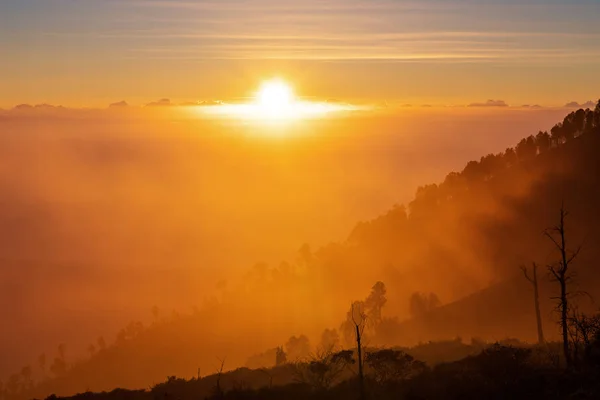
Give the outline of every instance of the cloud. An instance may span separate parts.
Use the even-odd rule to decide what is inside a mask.
[[[526,63],[551,61],[572,62],[583,57],[597,60],[599,54],[592,44],[599,34],[582,29],[546,30],[519,29],[499,23],[485,29],[473,23],[473,16],[485,10],[484,16],[494,9],[501,13],[505,12],[505,6],[493,3],[470,8],[462,1],[443,1],[379,0],[371,2],[356,0],[307,0],[300,3],[270,0],[186,1],[141,1],[118,2],[125,20],[169,26],[168,28],[119,30],[108,28],[92,34],[103,39],[130,41],[131,56],[137,59],[161,60],[256,59],[271,59],[326,60],[333,61],[487,63],[511,61],[517,63]],[[530,26],[530,20],[521,15],[523,26]],[[143,16],[139,16],[139,8],[145,8]],[[556,26],[549,21],[543,26]],[[424,25],[439,28],[423,29]],[[53,31],[52,35],[65,35]],[[549,37],[557,39],[548,42]]]
[[[539,109],[544,108],[540,105],[536,104],[532,105],[526,104],[527,105],[522,105],[521,108],[532,109]]]
[[[565,105],[566,108],[591,108],[595,107],[595,103],[592,101],[588,101],[584,103],[581,104],[575,101],[573,101],[566,104]]]
[[[35,108],[38,109],[46,110],[59,109],[63,109],[66,107],[60,106],[56,106],[49,104],[45,103],[43,104],[39,104],[35,105]]]
[[[109,108],[116,108],[125,107],[129,106],[127,102],[125,101],[121,101],[119,102],[113,103],[109,105]]]
[[[59,105],[43,104],[34,105],[28,104],[20,104],[4,112],[5,119],[20,119],[25,120],[66,118],[71,119],[102,118],[110,111],[106,109],[94,108],[71,108]],[[127,112],[118,114],[125,115],[135,115],[135,110],[131,107],[125,107],[121,102],[111,106],[108,108],[114,110],[119,108]],[[112,111],[111,115],[116,114]]]
[[[186,102],[179,104],[182,106],[216,106],[225,104],[222,101],[218,100],[204,100],[206,101]]]
[[[18,111],[32,110],[33,108],[33,106],[29,104],[19,104],[13,108],[13,110]]]
[[[173,105],[170,100],[170,99],[163,98],[155,102],[148,103],[146,106],[169,106]]]
[[[469,107],[508,107],[508,105],[505,101],[501,100],[495,100],[489,99],[491,100],[487,100],[487,102],[483,103],[472,103],[467,106]]]
[[[20,104],[9,110],[19,115],[44,115],[59,114],[63,114],[69,111],[69,109],[63,106],[58,105],[58,106],[53,105],[44,103],[45,104],[30,105],[32,104]]]

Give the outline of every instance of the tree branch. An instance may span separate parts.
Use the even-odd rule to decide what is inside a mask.
[[[520,268],[522,271],[525,277],[530,283],[534,284],[534,280],[529,276],[527,269],[524,265],[521,265]]]
[[[551,228],[553,229],[548,229],[544,231],[544,235],[550,239],[554,244],[559,251],[563,250],[562,249],[562,247],[554,237],[551,232],[553,231],[561,233],[559,232],[561,231],[557,229],[559,228]]]
[[[567,265],[569,265],[579,254],[582,248],[581,244],[572,254],[568,259],[567,261]]]
[[[549,267],[548,265],[548,269],[552,274],[556,280],[560,280],[561,279],[559,273],[557,273],[554,267],[555,266],[550,265]]]

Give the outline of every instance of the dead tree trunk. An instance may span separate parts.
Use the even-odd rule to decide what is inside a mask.
[[[536,316],[537,327],[538,341],[539,344],[543,344],[545,342],[542,323],[540,306],[539,299],[539,292],[537,274],[537,270],[538,266],[536,263],[532,263],[532,276],[530,277],[527,270],[525,266],[521,267],[526,279],[531,283],[534,289],[534,301]]]
[[[354,303],[351,310],[352,316],[352,321],[355,327],[357,347],[358,366],[360,399],[362,400],[366,400],[366,395],[364,383],[363,359],[362,354],[362,342],[361,344],[362,333],[364,329],[365,316],[360,309],[359,311],[361,320],[357,321],[354,315]]]
[[[568,367],[572,365],[572,359],[570,351],[569,339],[568,330],[568,301],[566,283],[565,277],[566,276],[562,275],[559,281],[561,290],[560,299],[561,322],[563,342],[563,351],[565,355],[565,359]]]
[[[221,364],[217,374],[216,386],[215,387],[216,397],[221,400],[224,396],[224,392],[221,386],[221,379],[223,372],[225,361],[225,359],[221,360]]]
[[[558,283],[560,288],[560,296],[553,298],[558,301],[558,308],[560,312],[560,323],[562,331],[563,349],[565,360],[568,368],[573,365],[572,355],[570,351],[569,332],[568,326],[569,320],[569,293],[567,285],[571,281],[572,277],[569,271],[572,263],[579,253],[581,247],[574,251],[568,250],[566,242],[565,227],[565,220],[569,213],[565,209],[563,204],[560,210],[560,221],[558,225],[545,231],[545,235],[553,242],[560,254],[560,260],[557,264],[551,265],[548,267],[554,281]]]
[[[364,377],[362,357],[362,351],[361,340],[360,329],[358,325],[356,325],[356,329],[357,351],[358,362],[359,374],[359,380],[361,396],[364,400]]]

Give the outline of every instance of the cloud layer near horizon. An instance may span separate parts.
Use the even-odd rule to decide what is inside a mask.
[[[139,105],[131,104],[124,100],[111,103],[104,107],[89,108],[67,107],[59,105],[45,104],[21,104],[5,109],[0,108],[0,117],[39,116],[54,116],[58,117],[65,116],[74,116],[87,117],[107,111],[119,111],[121,116],[125,112],[135,113],[146,108],[150,110],[159,107],[175,108],[180,107],[212,107],[224,105],[229,103],[219,100],[189,101],[177,102],[167,98],[157,100]],[[450,105],[445,104],[439,105],[423,104],[418,107],[427,108],[435,107],[448,108],[518,108],[534,110],[545,108],[565,109],[576,108],[594,108],[596,104],[594,101],[579,102],[575,101],[567,103],[561,107],[542,106],[538,104],[517,106],[511,105],[503,100],[490,100],[483,102],[475,102],[464,105],[460,104]],[[374,104],[372,110],[390,111],[416,107],[418,105],[406,104],[390,104],[386,102],[382,104]],[[338,100],[329,100],[324,103],[332,103],[349,104]]]

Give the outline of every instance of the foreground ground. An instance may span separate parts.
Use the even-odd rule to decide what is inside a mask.
[[[251,370],[244,368],[227,373],[219,373],[205,377],[188,380],[171,377],[147,390],[129,390],[119,389],[109,392],[80,394],[66,399],[71,400],[145,400],[168,399],[186,400],[209,399],[356,399],[364,398],[379,399],[600,399],[600,366],[595,348],[581,360],[578,365],[569,369],[564,368],[555,345],[528,347],[495,344],[485,347],[479,354],[469,356],[453,362],[446,362],[431,366],[414,358],[402,350],[392,349],[368,350],[365,356],[364,390],[361,391],[355,352],[347,351],[323,353],[304,362],[289,363],[270,369]]]

